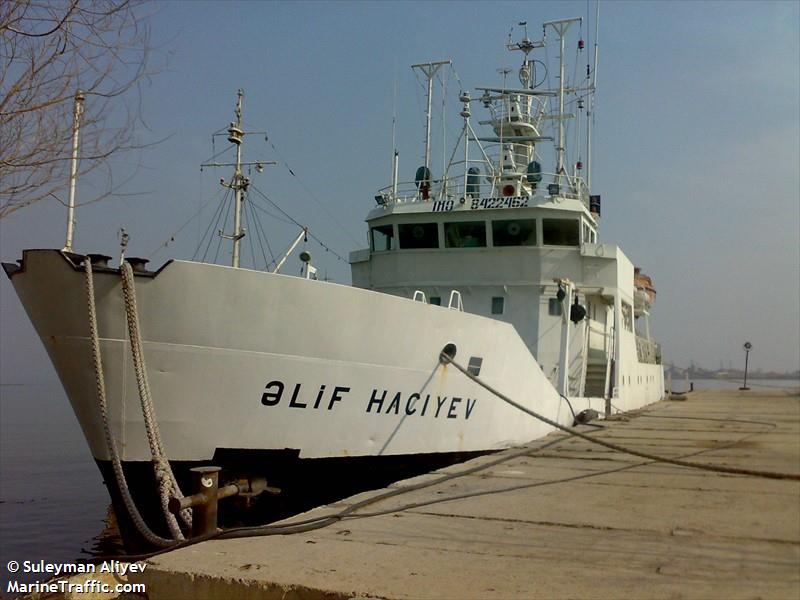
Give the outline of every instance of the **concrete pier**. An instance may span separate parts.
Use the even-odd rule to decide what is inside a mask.
[[[425,482],[432,485],[376,501],[329,526],[304,533],[208,542],[152,558],[144,573],[128,578],[146,585],[148,598],[327,599],[364,598],[777,598],[800,599],[800,482],[731,475],[644,461],[557,432],[522,449],[513,449],[396,484],[391,490]],[[603,429],[584,426],[580,430],[645,452],[697,462],[777,472],[800,473],[800,396],[782,391],[759,392],[695,392],[680,402],[667,401],[603,422]],[[289,523],[335,514],[357,502],[386,495],[387,490],[377,490],[289,519]],[[487,468],[462,476],[455,475],[480,465]]]
[[[146,583],[149,598],[559,598],[800,598],[800,482],[721,474],[657,463],[614,452],[579,439],[557,433],[531,444],[524,455],[518,448],[397,484],[394,489],[425,481],[433,482],[476,466],[492,464],[489,468],[367,505],[351,517],[314,531],[289,535],[209,542],[156,557],[137,580]],[[657,455],[759,470],[800,473],[800,396],[784,392],[748,391],[695,392],[682,402],[664,401],[636,413],[604,422],[604,429],[582,428],[593,435]],[[290,519],[297,521],[336,513],[354,503],[386,493],[381,489]]]

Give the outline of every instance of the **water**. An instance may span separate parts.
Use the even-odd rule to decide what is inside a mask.
[[[64,392],[57,382],[39,385],[0,385],[0,574],[1,590],[6,590],[9,575],[5,567],[9,560],[42,560],[57,562],[70,562],[98,551],[98,536],[103,532],[109,507],[108,495]],[[751,389],[800,388],[799,380],[748,380]],[[737,389],[742,382],[714,379],[694,381],[695,389]],[[676,391],[684,390],[684,379],[673,379],[673,386]],[[34,581],[37,575],[15,577],[20,582]],[[105,553],[109,546],[101,544],[99,551]]]
[[[747,384],[750,389],[756,391],[760,390],[779,389],[795,389],[800,388],[800,380],[796,379],[752,379],[748,378]],[[690,381],[692,381],[695,390],[712,390],[723,389],[736,390],[743,385],[743,380],[711,379],[695,379]],[[685,391],[688,387],[685,378],[677,378],[673,377],[672,382],[673,391],[680,392]],[[665,386],[668,382],[665,378]]]
[[[91,551],[95,538],[104,529],[109,503],[108,495],[64,392],[58,382],[40,385],[0,385],[0,597],[5,597],[9,575],[6,568],[7,561],[42,560],[57,562],[72,562]],[[42,579],[34,574],[18,574],[13,578],[21,583]]]

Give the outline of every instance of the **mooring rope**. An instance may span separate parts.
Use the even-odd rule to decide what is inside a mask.
[[[88,306],[89,326],[98,403],[101,417],[106,445],[111,461],[116,483],[126,509],[135,527],[147,542],[153,545],[165,548],[175,545],[176,541],[164,538],[153,532],[147,525],[137,507],[129,490],[109,421],[104,373],[99,338],[91,259],[86,258],[84,262],[85,266],[87,302]]]
[[[595,444],[600,445],[619,452],[663,463],[721,473],[743,475],[774,479],[795,480],[800,481],[800,474],[753,470],[719,465],[695,463],[651,454],[629,448],[591,436],[561,424],[542,415],[516,402],[471,373],[445,352],[440,352],[440,361],[445,364],[450,364],[470,379],[497,397],[521,411],[541,421],[558,429]]]
[[[166,456],[161,438],[149,384],[143,352],[133,271],[130,263],[124,261],[120,267],[125,308],[133,361],[144,422],[153,462],[155,476],[159,486],[159,492],[163,513],[173,538],[179,540],[184,538],[175,517],[168,509],[170,495],[182,500],[183,495],[178,485]],[[186,526],[191,527],[191,513],[189,509],[185,509],[179,513]]]

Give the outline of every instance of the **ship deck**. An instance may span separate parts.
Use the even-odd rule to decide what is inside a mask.
[[[717,473],[643,461],[558,432],[521,449],[484,457],[393,485],[390,490],[426,481],[432,485],[372,503],[355,514],[381,514],[345,519],[313,531],[289,535],[207,542],[155,557],[135,580],[146,584],[149,598],[496,598],[581,597],[604,598],[800,598],[800,482]],[[745,391],[692,392],[683,402],[668,400],[603,423],[603,430],[583,425],[583,431],[645,452],[702,463],[786,473],[800,473],[800,396],[797,391]],[[378,489],[288,520],[297,521],[338,512],[356,503],[387,493]],[[488,467],[468,475],[436,480],[481,465]]]

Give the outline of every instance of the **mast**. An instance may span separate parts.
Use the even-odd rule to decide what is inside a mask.
[[[557,153],[556,180],[560,185],[561,177],[565,172],[564,168],[565,158],[565,130],[564,123],[565,117],[564,110],[565,88],[565,63],[564,59],[565,43],[565,35],[572,23],[581,22],[582,18],[573,18],[546,22],[543,26],[546,31],[548,25],[552,27],[558,36],[560,49],[559,56],[559,81],[558,98],[559,110],[557,119],[558,121],[558,140],[556,149]]]
[[[396,199],[397,195],[398,177],[398,173],[399,153],[397,149],[396,138],[397,106],[397,88],[396,69],[395,72],[395,76],[393,102],[392,135],[392,198]]]
[[[591,192],[592,166],[591,158],[592,152],[592,145],[591,140],[594,121],[594,96],[596,89],[596,76],[598,64],[598,46],[599,24],[599,0],[596,5],[595,20],[594,51],[594,65],[592,70],[592,74],[590,87],[589,110],[587,115],[587,187]]]
[[[241,88],[237,91],[236,122],[231,124],[228,130],[229,136],[228,140],[236,145],[236,159],[235,170],[231,186],[234,190],[235,194],[234,221],[234,230],[231,238],[233,242],[232,266],[238,268],[240,264],[240,248],[241,240],[245,235],[241,227],[241,218],[243,194],[243,181],[241,167],[241,146],[244,134],[241,125],[242,101],[244,93]]]
[[[471,115],[470,104],[471,99],[468,91],[462,91],[459,98],[463,105],[462,110],[460,114],[464,120],[464,128],[463,132],[464,146],[464,196],[466,199],[467,195],[469,178],[469,120]]]
[[[432,85],[434,77],[442,65],[447,65],[451,64],[451,60],[446,60],[412,65],[412,69],[418,69],[426,76],[427,80],[426,123],[425,153],[424,162],[426,168],[430,173],[430,161],[431,124],[432,96]]]
[[[71,157],[70,180],[66,239],[63,251],[72,252],[73,248],[73,244],[75,221],[75,197],[78,157],[80,120],[84,109],[83,105],[85,98],[83,93],[80,89],[76,92],[74,100],[72,153]]]
[[[242,166],[255,166],[257,172],[263,172],[264,165],[275,165],[276,161],[261,161],[242,163],[242,143],[245,135],[254,133],[267,135],[264,131],[258,132],[254,131],[244,132],[242,122],[242,108],[244,92],[240,87],[237,92],[237,100],[235,112],[236,122],[231,122],[227,130],[227,141],[236,146],[236,158],[234,163],[224,163],[210,162],[201,164],[201,170],[205,167],[234,167],[234,173],[230,183],[221,178],[220,184],[235,191],[234,206],[234,222],[232,234],[226,234],[221,229],[218,233],[221,238],[231,240],[233,244],[232,255],[232,266],[236,268],[240,267],[240,253],[241,240],[247,234],[242,227],[242,212],[245,195],[250,184],[250,179],[242,174]]]

